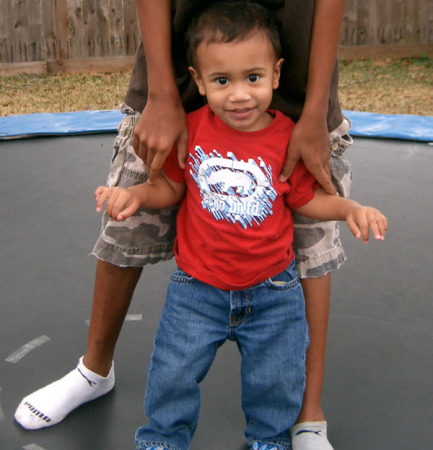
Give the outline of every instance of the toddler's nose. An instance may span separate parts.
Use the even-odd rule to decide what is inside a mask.
[[[241,84],[237,84],[232,86],[232,92],[231,90],[230,100],[233,102],[243,102],[248,100],[252,97],[248,89],[245,85]]]

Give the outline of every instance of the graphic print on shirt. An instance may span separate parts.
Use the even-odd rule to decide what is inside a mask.
[[[195,148],[195,155],[191,154],[192,161],[190,173],[199,188],[202,201],[202,207],[207,210],[218,220],[224,219],[233,223],[239,222],[245,230],[248,226],[258,225],[265,220],[268,215],[273,215],[272,206],[277,194],[272,185],[272,169],[264,163],[260,156],[258,165],[252,158],[247,161],[237,159],[233,152],[228,152],[226,159],[216,150],[207,155],[198,144]]]

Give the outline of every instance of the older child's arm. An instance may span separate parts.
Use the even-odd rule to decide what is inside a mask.
[[[309,170],[324,189],[331,194],[336,194],[329,175],[329,135],[326,122],[329,100],[329,91],[333,70],[335,65],[345,4],[344,0],[314,0],[314,14],[309,61],[307,89],[304,107],[302,113],[293,130],[289,145],[286,162],[282,172],[281,180],[289,178],[295,167],[297,162],[301,157]]]
[[[100,212],[106,201],[106,209],[108,216],[118,221],[124,220],[134,214],[141,207],[153,209],[159,209],[174,205],[180,202],[185,193],[186,185],[182,183],[177,183],[169,179],[162,173],[156,180],[151,183],[143,183],[127,188],[118,187],[110,188],[103,186],[98,187],[95,192],[97,203],[96,209]]]
[[[308,217],[324,221],[331,220],[345,220],[352,234],[358,239],[362,239],[366,244],[369,239],[369,228],[376,240],[383,240],[388,226],[386,217],[378,210],[374,208],[362,205],[352,200],[328,194],[321,189],[317,189],[312,200],[301,207],[295,209],[295,212]]]
[[[180,163],[183,168],[187,152],[188,132],[185,113],[175,79],[171,56],[171,32],[172,0],[135,0],[147,63],[148,89],[148,97],[146,105],[134,131],[134,136],[132,144],[136,152],[146,163],[149,169],[149,180],[153,182],[157,178],[166,158],[170,152],[175,142],[177,144]]]

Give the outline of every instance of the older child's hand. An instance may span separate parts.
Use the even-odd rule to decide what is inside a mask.
[[[302,159],[307,168],[317,181],[328,194],[335,195],[336,191],[332,183],[330,173],[330,158],[329,135],[325,119],[320,117],[319,118],[308,115],[304,112],[299,120],[293,129],[290,140],[285,163],[279,181],[286,181],[293,171],[298,161]]]
[[[162,99],[150,97],[135,128],[132,144],[137,155],[141,157],[146,164],[149,170],[149,181],[154,182],[159,175],[166,159],[170,153],[175,143],[177,144],[180,167],[184,167],[187,154],[188,130],[185,113],[180,100],[170,98],[166,99],[161,95]]]
[[[360,206],[353,209],[347,214],[346,219],[347,224],[354,236],[358,239],[362,239],[364,243],[367,243],[369,239],[369,229],[370,229],[375,239],[380,240],[384,240],[388,225],[386,217],[378,210],[371,207]]]
[[[119,187],[109,188],[105,186],[100,186],[95,190],[95,195],[97,202],[96,211],[101,212],[104,204],[106,201],[106,211],[109,217],[113,218],[114,220],[121,221],[133,215],[140,206],[140,202],[135,193],[127,189]]]

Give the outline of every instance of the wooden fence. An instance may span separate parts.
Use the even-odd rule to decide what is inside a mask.
[[[22,63],[50,61],[54,69],[61,70],[61,66],[67,62],[85,60],[96,58],[132,57],[137,47],[140,36],[135,7],[135,0],[0,0],[0,63]]]
[[[88,69],[115,68],[116,64],[131,64],[139,39],[139,30],[135,9],[135,0],[0,0],[0,68],[4,74],[7,68],[15,67],[15,71],[28,69],[58,71]],[[411,54],[433,53],[433,0],[346,0],[346,10],[341,32],[341,47],[343,56],[394,53]]]
[[[342,45],[350,46],[400,44],[398,45],[433,44],[433,0],[346,0],[345,14],[341,36]]]

